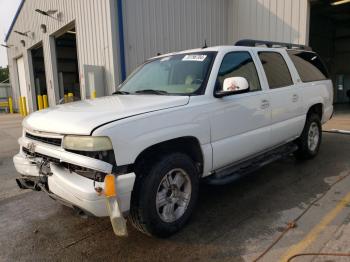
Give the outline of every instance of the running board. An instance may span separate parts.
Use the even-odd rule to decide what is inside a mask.
[[[272,150],[259,155],[255,157],[244,161],[237,164],[231,165],[227,167],[216,170],[213,174],[204,179],[205,182],[212,185],[222,185],[234,182],[244,176],[255,171],[260,168],[279,159],[287,157],[298,149],[297,145],[292,142],[291,143],[281,146]]]

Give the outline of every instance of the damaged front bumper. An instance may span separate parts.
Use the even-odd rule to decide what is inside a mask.
[[[91,180],[78,174],[73,171],[68,169],[60,163],[67,163],[87,168],[108,174],[112,172],[112,165],[100,160],[69,152],[58,146],[53,146],[40,142],[31,140],[25,137],[20,137],[19,142],[21,149],[19,154],[15,155],[13,159],[16,170],[21,176],[17,182],[20,187],[38,190],[42,189],[47,192],[50,196],[68,206],[79,209],[89,214],[99,217],[110,216],[112,220],[110,207],[108,203],[109,199],[95,190],[100,187],[103,193],[104,187],[104,183]],[[130,206],[131,195],[135,179],[135,173],[129,173],[115,176],[115,181],[117,196],[113,207],[120,216],[124,216],[129,212]],[[49,171],[45,175],[42,174],[40,165],[45,161]],[[23,148],[29,149],[33,153],[40,157],[32,157],[23,152]],[[47,155],[48,159],[44,160]]]

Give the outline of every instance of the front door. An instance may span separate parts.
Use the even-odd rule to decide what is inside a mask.
[[[262,151],[269,147],[270,141],[270,124],[271,114],[268,94],[262,89],[255,64],[250,53],[246,51],[239,51],[226,54],[219,70],[217,82],[217,88],[221,88],[225,79],[229,77],[245,77],[249,83],[250,91],[246,93],[233,95],[217,99],[211,118],[211,137],[213,152],[213,169],[218,169]]]

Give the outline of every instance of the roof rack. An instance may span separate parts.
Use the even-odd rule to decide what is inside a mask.
[[[265,46],[271,48],[279,48],[296,49],[303,50],[312,51],[311,47],[304,45],[294,44],[290,43],[278,42],[266,41],[262,40],[244,39],[242,40],[240,40],[235,43],[235,46],[251,46],[249,47]]]

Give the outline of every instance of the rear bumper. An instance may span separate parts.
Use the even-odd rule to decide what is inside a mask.
[[[98,217],[104,217],[109,215],[106,205],[106,201],[105,197],[97,194],[94,187],[104,187],[104,183],[95,182],[95,186],[92,180],[79,175],[63,167],[58,164],[50,163],[51,175],[47,177],[48,193],[54,198],[63,202],[67,205],[81,209],[88,213]],[[135,179],[135,173],[130,173],[128,174],[120,175],[116,177],[116,189],[120,212],[125,214],[129,211],[131,195]],[[26,157],[22,152],[13,157],[15,167],[18,173],[22,175],[22,178],[29,180],[37,181],[39,178],[39,169],[36,163],[31,159]]]
[[[325,123],[332,118],[334,111],[334,110],[333,106],[330,106],[326,108],[325,109],[323,113],[323,117],[321,121],[323,125]]]

